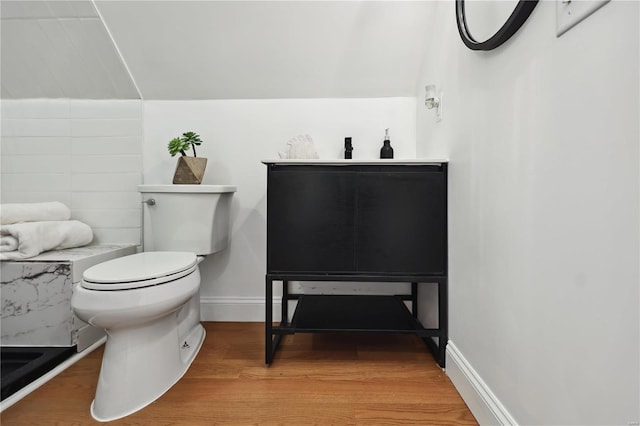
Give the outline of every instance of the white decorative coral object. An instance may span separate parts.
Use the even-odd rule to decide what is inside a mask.
[[[279,157],[282,159],[318,159],[319,157],[314,144],[313,140],[310,135],[307,134],[303,135],[299,135],[291,139],[287,143],[287,147],[284,152],[278,152]]]

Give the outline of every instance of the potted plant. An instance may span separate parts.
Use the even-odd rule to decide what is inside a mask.
[[[173,180],[173,184],[200,184],[204,175],[207,159],[201,157],[197,157],[196,149],[196,145],[201,145],[202,141],[199,135],[192,131],[183,133],[182,137],[177,137],[171,140],[168,145],[168,150],[172,157],[180,153]],[[187,156],[186,151],[193,149],[193,157]]]

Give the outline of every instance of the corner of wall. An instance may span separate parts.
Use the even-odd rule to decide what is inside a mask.
[[[447,374],[476,419],[481,425],[485,424],[490,425],[517,425],[517,423],[504,406],[452,341],[447,342],[446,356]]]

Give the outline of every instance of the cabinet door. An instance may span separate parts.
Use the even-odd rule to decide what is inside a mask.
[[[446,274],[446,187],[445,174],[440,170],[426,171],[388,171],[373,173],[358,173],[356,254],[358,272],[418,274]]]
[[[354,175],[339,168],[310,167],[272,167],[268,175],[267,206],[267,259],[267,269],[272,272],[345,272],[354,270],[354,256],[355,188]]]

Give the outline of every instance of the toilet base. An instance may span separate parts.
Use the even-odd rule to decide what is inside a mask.
[[[105,349],[95,398],[91,406],[91,415],[95,420],[103,422],[115,420],[131,414],[149,405],[169,390],[186,372],[202,346],[206,333],[199,321],[181,337],[177,325],[177,311],[160,320],[133,328],[113,331],[107,330],[108,337]]]

